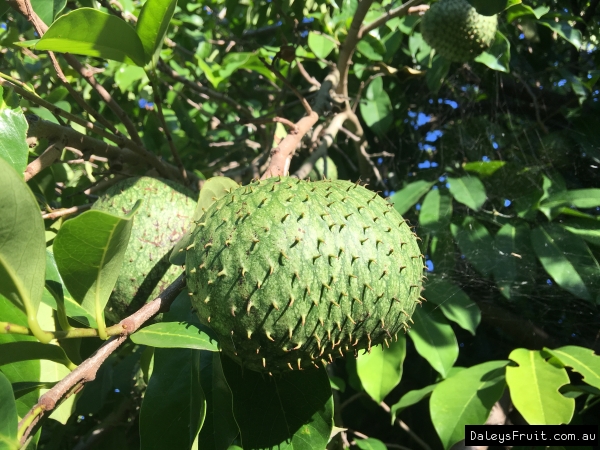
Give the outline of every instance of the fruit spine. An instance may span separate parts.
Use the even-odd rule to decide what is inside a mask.
[[[218,336],[223,351],[249,369],[270,372],[304,368],[326,363],[334,358],[398,338],[396,333],[408,329],[415,306],[420,301],[423,267],[422,257],[413,232],[395,209],[377,194],[347,180],[310,182],[289,178],[272,178],[232,190],[209,208],[198,224],[186,257],[187,284],[192,300],[201,321],[212,328]]]

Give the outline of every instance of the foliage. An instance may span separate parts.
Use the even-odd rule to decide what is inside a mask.
[[[597,332],[600,327],[600,215],[598,111],[599,2],[588,0],[468,0],[483,15],[498,14],[499,28],[492,46],[468,64],[448,62],[424,41],[419,22],[430,1],[315,0],[297,1],[163,0],[113,1],[20,0],[0,3],[0,406],[0,449],[118,448],[133,449],[386,448],[386,444],[446,450],[464,438],[464,424],[485,424],[493,408],[503,410],[502,424],[600,424],[600,361]],[[270,376],[243,369],[219,351],[219,340],[198,319],[181,282],[119,324],[106,327],[103,312],[121,270],[136,210],[120,215],[88,210],[99,195],[122,179],[142,175],[165,178],[201,192],[192,225],[228,190],[273,169],[278,150],[290,150],[289,173],[307,178],[317,161],[331,161],[339,179],[368,181],[370,189],[381,192],[414,227],[428,271],[423,306],[416,309],[408,335],[353,358],[337,359],[326,367]],[[183,253],[192,242],[189,234],[173,246],[170,263],[184,265]],[[58,381],[85,371],[87,378],[75,380],[64,393]],[[150,321],[162,304],[171,304],[160,323]],[[60,391],[60,403],[45,409]],[[30,5],[39,18],[23,14]]]

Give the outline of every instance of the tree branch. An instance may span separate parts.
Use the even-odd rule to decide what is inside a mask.
[[[428,9],[429,5],[422,5],[426,8],[414,8],[424,3],[424,0],[410,0],[405,3],[391,10],[387,13],[378,18],[372,22],[363,26],[358,33],[358,40],[362,39],[363,36],[394,18],[404,16],[416,12],[420,12],[424,9]]]
[[[25,171],[24,176],[24,181],[26,182],[39,173],[39,172],[48,167],[52,164],[60,157],[65,146],[64,142],[53,142],[40,156],[30,163],[28,165]]]
[[[90,357],[43,395],[19,423],[18,430],[18,437],[22,445],[27,440],[43,417],[50,414],[60,402],[64,398],[81,389],[86,383],[95,379],[98,370],[104,361],[123,343],[127,340],[128,336],[136,331],[146,322],[160,312],[168,311],[172,303],[185,286],[185,277],[183,273],[163,292],[161,296],[146,304],[135,313],[119,322],[123,330],[121,335],[112,337],[107,341]]]

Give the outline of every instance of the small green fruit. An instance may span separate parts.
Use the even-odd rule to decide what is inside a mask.
[[[422,35],[426,42],[440,55],[451,61],[460,62],[465,62],[474,58],[490,47],[494,39],[498,24],[497,16],[481,16],[467,0],[441,0],[432,5],[423,17],[421,24]]]
[[[186,256],[187,285],[200,320],[215,331],[224,352],[249,369],[271,373],[325,364],[334,358],[395,339],[398,332],[408,329],[411,315],[420,297],[423,268],[422,256],[414,234],[393,206],[374,193],[357,184],[342,180],[310,182],[289,178],[272,178],[232,190],[209,208],[193,233],[193,243]]]
[[[105,316],[111,322],[116,323],[131,314],[146,302],[156,297],[181,274],[181,268],[170,264],[168,259],[171,248],[189,228],[196,204],[197,194],[171,181],[145,177],[126,179],[113,186],[94,204],[93,209],[120,215],[127,214],[139,198],[143,201],[135,217],[121,272],[105,310]]]

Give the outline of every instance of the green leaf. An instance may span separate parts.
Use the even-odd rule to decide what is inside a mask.
[[[145,63],[148,64],[160,51],[176,6],[178,0],[147,0],[141,10],[136,26],[136,31],[144,50],[145,58]]]
[[[424,293],[425,298],[430,302],[439,306],[440,309],[446,318],[456,323],[462,328],[475,335],[476,329],[481,320],[481,312],[479,307],[470,299],[466,293],[453,283],[436,277],[427,283]]]
[[[448,227],[452,214],[452,198],[445,194],[441,193],[439,189],[435,189],[428,192],[421,206],[419,217],[419,224],[426,232],[437,233]]]
[[[387,450],[386,445],[381,441],[374,438],[369,438],[367,439],[359,439],[354,441],[357,447],[362,450]]]
[[[7,298],[27,314],[29,326],[35,328],[36,336],[41,338],[41,331],[37,325],[36,315],[44,287],[45,257],[45,235],[43,221],[35,198],[23,180],[22,174],[18,173],[5,160],[0,158],[0,218],[0,284],[0,293]]]
[[[505,10],[510,4],[508,0],[468,0],[475,8],[479,14],[488,16],[492,16],[501,12]]]
[[[80,304],[76,302],[68,291],[59,273],[53,253],[49,249],[46,252],[46,261],[45,290],[42,297],[42,302],[55,310],[58,310],[64,306],[66,316],[74,319],[87,327],[97,328],[97,324],[93,316],[86,311]]]
[[[22,178],[27,165],[27,161],[29,150],[26,140],[28,125],[23,113],[21,110],[13,110],[8,108],[0,110],[0,157],[10,164],[16,172],[18,172]]]
[[[497,261],[493,268],[493,273],[496,284],[504,297],[510,299],[522,289],[524,281],[528,281],[532,267],[534,267],[535,263],[530,237],[530,231],[527,225],[523,224],[514,225],[507,223],[498,231],[495,237],[495,248]]]
[[[157,348],[154,352],[154,363],[152,373],[143,400],[140,415],[140,430],[141,450],[162,450],[168,448],[178,449],[191,448],[206,416],[206,400],[200,380],[200,365],[201,351],[187,348]],[[174,301],[168,313],[163,314],[164,320],[173,322],[190,321],[191,315],[189,297],[184,291]]]
[[[22,341],[20,342],[13,342],[0,345],[0,366],[17,362],[31,360],[49,360],[63,365],[72,371],[76,366],[69,360],[64,351],[60,346],[51,344],[45,344],[38,342]]]
[[[449,371],[457,359],[459,351],[456,337],[451,327],[443,316],[435,311],[430,311],[429,308],[416,308],[413,316],[414,324],[410,330],[409,335],[413,342],[418,353],[429,362],[432,367],[444,378],[448,376]]]
[[[600,356],[595,354],[593,350],[577,346],[565,346],[554,350],[545,348],[544,351],[550,354],[559,360],[563,366],[571,367],[575,371],[582,375],[584,382],[600,390]]]
[[[378,135],[382,136],[386,133],[393,122],[393,107],[388,93],[384,90],[382,77],[378,77],[373,80],[366,89],[366,97],[360,101],[360,112],[367,125]]]
[[[542,265],[547,272],[556,282],[562,288],[580,298],[592,301],[593,299],[589,288],[597,287],[599,271],[598,263],[583,240],[565,230],[557,224],[549,224],[532,230],[531,237],[534,250]]]
[[[444,447],[448,449],[458,442],[465,438],[465,425],[481,425],[485,423],[493,406],[501,397],[505,387],[505,367],[509,361],[490,361],[466,369],[438,384],[433,391],[430,401],[430,411],[432,422]]]
[[[451,224],[451,231],[461,251],[476,270],[487,278],[492,272],[496,263],[496,252],[493,239],[484,225],[471,216],[466,216],[461,225]]]
[[[512,22],[520,17],[527,16],[532,16],[539,19],[550,11],[550,8],[546,6],[541,6],[534,9],[527,5],[521,4],[523,3],[519,3],[507,9],[506,19],[508,23],[512,23]]]
[[[600,246],[600,221],[594,219],[580,218],[569,218],[562,221],[560,226],[590,243]]]
[[[145,61],[144,48],[135,30],[123,20],[113,15],[90,8],[79,8],[62,16],[54,22],[43,36],[34,45],[35,50],[45,50],[103,58],[143,66]]]
[[[225,376],[233,394],[233,409],[235,418],[238,423],[243,449],[256,449],[277,448],[281,450],[302,449],[321,449],[326,447],[333,427],[333,400],[327,372],[325,368],[286,372],[276,376],[268,376],[248,370],[244,370],[230,358],[222,356],[221,360]]]
[[[208,179],[204,184],[200,192],[198,201],[192,219],[192,224],[188,232],[182,237],[180,241],[175,244],[170,256],[170,263],[176,265],[185,265],[185,249],[192,243],[191,236],[196,227],[196,223],[200,221],[206,210],[216,201],[232,190],[236,190],[239,186],[235,181],[229,178],[219,176]]]
[[[154,365],[152,375],[145,393],[140,413],[140,430],[141,450],[160,450],[168,448],[190,448],[202,424],[205,413],[205,400],[200,381],[200,351],[189,349],[163,349],[157,348],[154,354]]]
[[[40,18],[46,25],[50,26],[56,16],[65,8],[67,1],[65,0],[32,0],[31,4],[34,10]]]
[[[385,348],[384,344],[372,347],[370,353],[364,353],[357,358],[357,373],[366,392],[378,403],[382,402],[387,395],[398,385],[402,377],[403,363],[406,356],[406,340],[404,335],[399,335],[398,341],[392,342],[389,348]]]
[[[239,429],[233,415],[233,404],[232,393],[226,381],[221,362],[220,354],[216,352],[201,352],[201,384],[206,395],[207,409],[206,418],[198,436],[199,444],[199,450],[227,450],[239,434]]]
[[[17,399],[24,395],[37,390],[41,388],[47,389],[51,389],[57,382],[48,382],[36,381],[34,382],[22,382],[12,383],[12,387],[15,399]]]
[[[600,206],[600,189],[580,189],[576,190],[572,190],[559,192],[550,195],[541,202],[540,206],[550,209],[556,208],[562,206],[571,206],[584,209],[593,208]]]
[[[496,31],[495,40],[489,50],[483,52],[475,58],[475,61],[481,63],[493,70],[507,73],[510,72],[510,43],[504,34],[499,31]]]
[[[368,34],[367,34],[358,42],[356,47],[359,52],[368,59],[372,61],[382,61],[386,52],[385,46],[381,42],[381,41]]]
[[[507,366],[506,371],[506,381],[509,387],[512,401],[515,407],[530,425],[549,425],[568,424],[573,416],[575,405],[574,399],[564,397],[557,391],[563,386],[569,383],[569,378],[565,369],[546,362],[539,351],[532,351],[524,349],[514,349],[508,358],[516,362],[519,366]]]
[[[163,323],[152,324],[131,335],[131,340],[135,343],[141,345],[146,345],[161,348],[183,348],[213,351],[219,351],[217,342],[213,340],[196,326],[192,324],[181,322],[161,322]]]
[[[566,20],[564,21],[556,22],[551,19],[543,19],[538,21],[539,24],[551,29],[554,32],[570,43],[574,46],[579,50],[582,46],[582,40],[583,40],[581,32],[577,29],[572,27]]]
[[[506,161],[489,161],[485,162],[479,161],[476,161],[467,163],[463,164],[463,169],[468,172],[475,173],[484,178],[491,176],[498,170],[506,165]]]
[[[17,438],[18,415],[12,388],[11,383],[4,374],[0,371],[0,405],[3,405],[0,409],[0,449],[5,450],[16,450],[20,447]]]
[[[419,402],[430,395],[437,385],[433,384],[417,390],[412,390],[403,395],[399,401],[391,407],[392,423],[396,420],[397,415],[401,413],[405,409]]]
[[[308,35],[308,46],[310,49],[318,58],[325,59],[331,52],[336,46],[336,43],[330,38],[316,32],[310,31]]]
[[[415,205],[424,194],[428,192],[435,182],[429,182],[424,180],[420,180],[415,182],[410,183],[392,196],[390,200],[393,204],[395,209],[401,214],[405,214],[411,207]]]
[[[61,227],[54,241],[53,248],[57,266],[65,284],[72,295],[88,313],[94,316],[99,327],[100,337],[106,338],[104,328],[104,308],[120,273],[125,252],[128,243],[134,216],[141,203],[139,199],[128,215],[122,218],[112,214],[94,210],[88,211],[73,219],[66,221]]]
[[[426,82],[429,89],[433,94],[437,94],[439,90],[443,84],[450,70],[451,62],[444,58],[439,55],[435,55],[433,59],[431,67],[427,71],[425,77]]]
[[[486,200],[486,193],[485,188],[481,181],[478,178],[469,176],[457,178],[448,177],[449,189],[453,197],[459,202],[476,211],[479,210]]]

